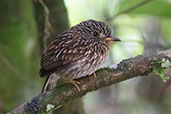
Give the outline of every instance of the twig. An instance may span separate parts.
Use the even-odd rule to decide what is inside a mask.
[[[118,16],[122,14],[125,14],[130,12],[148,3],[154,0],[145,0],[141,2],[136,4],[136,5],[133,6],[127,9],[122,11],[111,17],[105,19],[106,22],[108,22],[112,20]]]
[[[44,10],[45,23],[44,30],[43,44],[44,43],[43,45],[45,49],[46,48],[48,39],[49,39],[51,34],[50,29],[51,31],[51,26],[49,18],[49,14],[50,15],[48,7],[46,5],[43,0],[39,0],[39,3],[43,6]]]
[[[52,105],[56,107],[58,107],[72,100],[83,96],[87,93],[93,91],[121,82],[138,76],[143,76],[148,74],[152,72],[153,67],[157,66],[155,65],[160,65],[160,61],[159,63],[155,63],[154,60],[158,59],[156,60],[162,61],[164,58],[169,60],[170,62],[171,60],[171,49],[168,50],[159,52],[153,55],[145,56],[137,56],[137,57],[125,60],[119,63],[117,68],[116,69],[108,68],[103,68],[97,71],[96,72],[97,77],[95,78],[92,76],[87,76],[83,78],[78,79],[77,81],[81,82],[80,83],[79,87],[81,91],[79,92],[75,86],[71,84],[65,84],[51,91],[40,94],[29,101],[21,105],[15,109],[10,113],[15,114],[32,114],[41,112],[46,110],[46,109],[48,105]]]

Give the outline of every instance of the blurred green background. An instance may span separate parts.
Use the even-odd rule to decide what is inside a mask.
[[[113,34],[121,39],[123,43],[119,43],[112,45],[109,56],[103,67],[118,63],[122,60],[142,54],[147,55],[165,49],[171,48],[171,0],[43,0],[49,9],[50,13],[50,17],[49,17],[51,25],[50,31],[51,35],[47,42],[52,41],[56,35],[72,26],[77,24],[84,20],[93,19],[105,22],[111,26],[113,30]],[[0,114],[9,111],[40,93],[42,87],[45,80],[39,77],[40,59],[43,48],[44,24],[45,24],[43,7],[39,2],[39,0],[1,0],[0,3]],[[171,80],[169,80],[164,84],[158,75],[150,74],[151,76],[132,79],[100,90],[95,92],[89,93],[81,99],[78,100],[70,103],[59,109],[58,114],[171,114]],[[171,76],[171,70],[168,70],[166,75]],[[67,109],[68,106],[71,109]]]

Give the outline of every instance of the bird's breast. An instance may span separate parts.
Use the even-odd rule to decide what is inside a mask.
[[[72,53],[74,51],[78,53],[80,55],[77,57],[81,58],[77,60],[72,62],[73,63],[68,64],[68,66],[65,66],[65,69],[63,69],[60,71],[59,71],[63,77],[74,79],[83,77],[87,75],[90,75],[96,71],[105,60],[109,50],[108,46],[102,43],[103,44],[97,44],[99,43],[92,45],[93,44],[87,45],[83,45],[78,48],[72,49]],[[69,55],[70,57],[73,55]]]

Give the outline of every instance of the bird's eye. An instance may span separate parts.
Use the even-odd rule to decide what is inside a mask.
[[[98,32],[94,31],[93,34],[93,36],[97,37],[99,34]]]

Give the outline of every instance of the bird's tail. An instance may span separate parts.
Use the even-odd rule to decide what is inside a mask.
[[[54,72],[53,74],[48,76],[45,82],[41,92],[42,93],[52,90],[53,88],[57,86],[57,82],[59,78],[59,76],[57,76]]]
[[[50,70],[46,70],[42,68],[41,68],[39,72],[41,78],[42,77],[48,76],[52,74],[57,70],[55,68]]]

